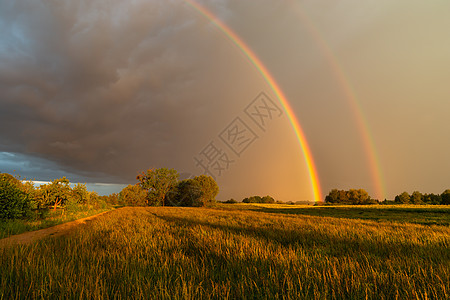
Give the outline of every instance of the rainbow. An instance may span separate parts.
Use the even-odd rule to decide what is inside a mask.
[[[367,121],[364,117],[364,113],[357,99],[356,93],[353,88],[341,65],[329,46],[323,38],[318,29],[313,24],[309,17],[304,13],[299,3],[293,3],[298,5],[294,9],[299,14],[300,19],[322,54],[326,59],[338,83],[350,106],[356,122],[361,137],[363,142],[364,146],[377,199],[383,200],[386,196],[382,174],[381,167],[373,138],[370,133],[371,132]]]
[[[256,68],[273,91],[286,112],[302,151],[308,170],[315,202],[323,201],[322,193],[317,170],[312,154],[304,133],[296,116],[289,102],[278,84],[262,62],[257,56],[241,38],[230,28],[225,24],[219,20],[216,16],[203,6],[192,0],[185,0],[183,1],[196,10],[219,28],[242,52]]]

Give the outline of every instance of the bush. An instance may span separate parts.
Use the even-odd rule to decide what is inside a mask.
[[[232,198],[228,200],[223,203],[231,204],[235,204],[239,202]]]
[[[148,201],[148,193],[137,184],[133,185],[129,185],[122,190],[119,194],[118,198],[119,203],[123,205],[136,206],[146,206]]]
[[[268,204],[275,203],[275,199],[268,195],[263,197],[259,196],[253,196],[245,198],[241,201],[244,203],[264,203]]]
[[[31,211],[31,205],[30,200],[27,193],[23,191],[21,182],[9,174],[2,173],[0,176],[0,219],[9,219],[22,218],[30,215]]]

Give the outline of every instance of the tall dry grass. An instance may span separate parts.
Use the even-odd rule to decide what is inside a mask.
[[[122,298],[151,299],[271,299],[275,298],[288,299],[448,299],[450,295],[450,230],[449,226],[425,225],[302,215],[258,212],[246,210],[227,210],[165,207],[161,208],[125,208],[117,210],[82,227],[72,234],[64,237],[45,240],[30,246],[21,246],[0,250],[1,275],[0,280],[0,298],[61,298],[118,299]]]

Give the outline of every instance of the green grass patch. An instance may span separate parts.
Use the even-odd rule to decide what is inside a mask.
[[[22,233],[46,228],[83,218],[87,217],[106,211],[110,210],[110,208],[105,208],[101,209],[79,209],[72,211],[70,211],[59,209],[55,211],[51,210],[47,211],[43,217],[42,217],[37,214],[27,219],[0,220],[0,239],[3,238]]]

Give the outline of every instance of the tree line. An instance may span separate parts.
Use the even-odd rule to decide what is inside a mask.
[[[267,204],[276,203],[275,199],[272,197],[268,195],[263,197],[259,196],[255,196],[247,197],[242,200],[243,203],[265,203]]]
[[[427,194],[423,194],[418,191],[414,191],[411,195],[406,191],[396,196],[394,202],[400,204],[417,204],[446,205],[450,205],[450,189],[446,189],[442,194],[432,194],[434,193]]]
[[[95,191],[88,191],[85,184],[78,183],[72,186],[66,176],[36,187],[32,181],[21,180],[7,173],[0,173],[0,219],[6,219],[27,218],[33,215],[44,216],[47,211],[60,209],[69,210],[82,210],[105,208],[112,205],[129,206],[203,206],[213,203],[220,188],[211,176],[202,175],[180,181],[178,172],[173,169],[161,168],[159,169],[150,169],[138,175],[136,184],[125,187],[120,193],[116,193],[106,196],[99,196]]]
[[[106,207],[108,202],[113,202],[117,198],[113,195],[109,196],[100,196],[95,192],[87,191],[86,185],[79,183],[72,187],[69,181],[66,177],[56,179],[47,184],[36,187],[33,182],[21,180],[16,178],[10,174],[4,173],[0,173],[0,219],[10,219],[30,217],[33,211],[39,214],[43,214],[50,209],[56,210],[58,208],[77,209],[81,207],[98,209]]]
[[[124,205],[135,206],[189,206],[198,207],[208,205],[215,202],[215,198],[219,191],[219,188],[215,180],[210,176],[202,175],[180,181],[178,172],[174,169],[161,168],[157,169],[149,169],[145,172],[141,172],[136,178],[138,182],[133,185],[129,185],[122,190],[119,194],[119,202]]]
[[[446,205],[450,205],[450,189],[445,190],[442,194],[423,194],[418,191],[414,191],[411,195],[407,192],[404,192],[399,195],[395,196],[395,200],[391,201],[388,200],[380,201],[371,198],[365,189],[356,189],[344,190],[332,189],[325,198],[325,203],[330,204],[347,204],[354,205],[377,204],[413,204]]]

